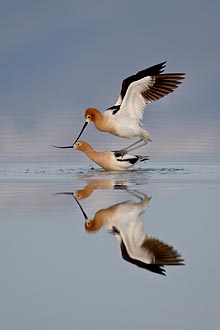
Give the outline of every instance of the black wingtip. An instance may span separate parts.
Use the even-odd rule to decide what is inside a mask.
[[[166,67],[167,61],[163,61],[165,62],[161,62],[159,65],[163,66],[164,69],[165,65]]]

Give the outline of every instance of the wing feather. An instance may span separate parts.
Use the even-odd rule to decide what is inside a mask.
[[[163,265],[152,264],[148,264],[140,260],[136,259],[133,258],[129,256],[128,252],[124,243],[122,239],[120,245],[121,250],[121,254],[123,259],[139,267],[155,273],[160,274],[165,276],[166,274],[166,270],[165,270]]]
[[[148,76],[141,79],[137,81],[132,82],[129,86],[126,93],[119,110],[116,114],[116,116],[128,116],[136,120],[141,120],[143,116],[143,112],[146,105],[154,101],[158,100],[171,93],[181,84],[185,74],[183,73],[171,73],[167,74],[163,74],[155,76]]]
[[[144,240],[142,244],[142,248],[146,249],[151,256],[152,258],[152,262],[153,264],[162,265],[184,265],[184,261],[178,251],[176,250],[171,246],[155,238],[153,238],[149,237]]]
[[[120,239],[120,244],[121,252],[123,259],[137,266],[159,274],[165,275],[166,273],[164,267],[166,265],[173,265],[177,266],[180,265],[184,265],[184,261],[178,251],[177,251],[171,246],[157,239],[153,238],[146,238],[141,245],[140,248],[145,250],[147,255],[151,257],[151,263],[146,263],[143,259],[138,257],[138,255],[135,257],[130,256],[126,247],[125,243],[122,238],[118,229],[113,229],[112,233],[119,235]]]
[[[154,76],[159,75],[165,70],[166,62],[167,61],[160,63],[143,70],[140,71],[135,74],[130,76],[123,80],[119,96],[115,104],[115,105],[119,105],[123,102],[122,101],[126,94],[128,88],[130,84],[143,78],[149,76]]]

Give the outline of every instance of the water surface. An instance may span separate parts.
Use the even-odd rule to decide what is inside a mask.
[[[218,313],[220,268],[217,262],[219,254],[218,250],[220,170],[218,165],[188,165],[151,163],[151,167],[122,173],[118,172],[105,172],[82,165],[80,169],[69,165],[26,164],[2,166],[0,170],[1,188],[0,206],[1,210],[0,252],[1,268],[1,329],[96,329],[100,328],[153,329],[217,329],[219,325]],[[165,266],[166,277],[135,266],[122,258],[118,241],[106,228],[102,228],[95,233],[89,233],[85,231],[83,214],[71,193],[78,192],[84,193],[80,202],[89,219],[93,217],[98,210],[130,200],[135,203],[139,200],[129,192],[134,191],[152,198],[141,216],[141,220],[146,234],[161,240],[174,247],[181,255],[185,262],[185,266]]]

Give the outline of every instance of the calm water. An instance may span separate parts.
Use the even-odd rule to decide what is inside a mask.
[[[0,256],[1,266],[0,289],[0,328],[5,330],[44,329],[50,330],[61,329],[154,329],[188,329],[219,329],[219,280],[220,276],[219,255],[219,243],[220,149],[219,118],[185,118],[171,108],[170,112],[148,112],[145,123],[154,142],[137,152],[150,155],[150,160],[135,170],[124,173],[109,173],[92,169],[91,163],[81,152],[53,149],[50,144],[69,145],[77,135],[82,124],[82,112],[73,113],[73,109],[48,109],[20,115],[18,111],[3,115],[0,124],[0,220]],[[74,192],[81,194],[80,205],[91,220],[100,209],[106,209],[118,203],[141,204],[141,197],[147,202],[139,219],[145,233],[174,247],[185,261],[185,266],[166,266],[166,277],[138,267],[123,259],[118,240],[104,226],[94,234],[85,231],[83,213],[73,197]],[[111,150],[126,145],[127,141],[98,132],[90,125],[82,138],[89,142],[98,150]],[[126,206],[122,218],[126,220]]]
[[[1,264],[0,329],[6,329],[164,329],[219,329],[219,289],[220,267],[218,262],[219,256],[219,215],[220,169],[219,165],[177,164],[163,164],[151,162],[149,168],[122,173],[108,173],[98,170],[89,170],[88,165],[82,165],[80,170],[77,166],[64,165],[25,164],[1,166],[0,170],[1,188],[0,256]],[[185,266],[166,266],[166,277],[138,267],[122,259],[118,240],[104,227],[94,233],[85,232],[84,217],[78,205],[72,196],[72,192],[78,192],[84,212],[92,219],[98,210],[131,200],[135,203],[140,203],[139,195],[149,198],[148,204],[140,218],[146,234],[161,240],[174,247],[185,260]]]

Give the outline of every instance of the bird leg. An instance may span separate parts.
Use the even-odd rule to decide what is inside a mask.
[[[141,139],[139,140],[135,143],[130,145],[126,148],[125,149],[129,152],[133,150],[137,149],[147,144],[148,142],[148,140],[143,140]],[[141,142],[143,143],[135,147],[132,146],[135,146],[137,144],[141,143]]]
[[[147,198],[149,197],[145,194],[137,190],[131,189],[126,189],[127,192],[132,195],[138,199],[142,201],[146,198]]]
[[[128,146],[127,147],[117,151],[113,151],[120,154],[122,155],[120,156],[123,156],[129,152],[136,149],[141,147],[147,144],[148,142],[147,140],[139,139],[139,140],[132,144]],[[142,141],[142,144],[137,146],[136,145],[141,143]],[[134,147],[135,146],[137,147]]]

